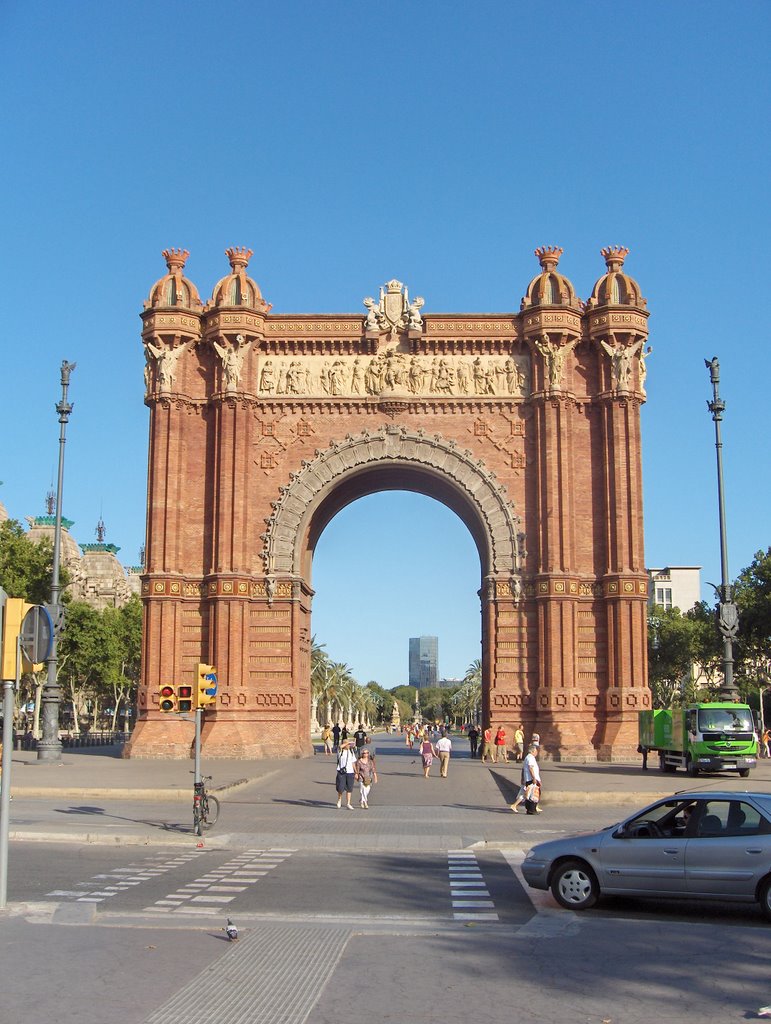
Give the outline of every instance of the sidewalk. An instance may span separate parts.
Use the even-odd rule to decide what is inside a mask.
[[[121,759],[119,748],[100,747],[66,751],[61,763],[37,762],[35,752],[14,752],[12,761],[10,835],[15,840],[128,843],[141,844],[190,842],[193,761]],[[380,780],[367,821],[357,821],[356,831],[376,849],[448,848],[472,842],[501,846],[530,844],[534,839],[531,819],[508,811],[518,791],[522,766],[513,762],[482,765],[469,759],[466,739],[456,736],[449,780],[423,780],[416,751],[407,751],[401,737],[375,734],[372,744],[377,751]],[[318,755],[313,758],[257,761],[203,760],[202,774],[214,776],[208,787],[224,804],[219,824],[205,838],[208,846],[249,844],[255,842],[300,845],[307,849],[335,849],[349,840],[329,812],[334,802],[334,759]],[[747,781],[730,774],[689,778],[684,772],[662,773],[657,768],[642,772],[640,764],[562,764],[547,761],[541,765],[544,810],[555,812],[538,817],[539,828],[552,834],[602,826],[616,808],[618,817],[659,797],[687,789],[771,790],[771,762],[762,760]]]

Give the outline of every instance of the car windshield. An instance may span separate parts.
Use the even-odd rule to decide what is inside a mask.
[[[698,710],[698,726],[700,732],[752,732],[754,728],[750,710],[745,708],[730,709],[726,708],[708,708]]]

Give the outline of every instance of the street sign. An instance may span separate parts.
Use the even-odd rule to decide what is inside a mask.
[[[54,631],[52,619],[46,608],[40,605],[35,605],[30,608],[22,621],[20,633],[20,641],[23,652],[30,662],[35,664],[44,662],[49,657],[52,646]]]

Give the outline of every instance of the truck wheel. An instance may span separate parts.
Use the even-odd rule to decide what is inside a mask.
[[[746,769],[739,769],[738,773],[741,778],[748,778],[750,774],[750,769],[748,768],[744,768]]]
[[[696,777],[698,774],[698,767],[697,763],[693,761],[689,754],[686,763],[686,771],[689,777]]]
[[[765,917],[771,921],[771,876],[765,879],[760,888],[759,895],[760,907]]]

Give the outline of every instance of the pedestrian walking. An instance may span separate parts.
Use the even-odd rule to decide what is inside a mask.
[[[337,808],[341,809],[343,793],[346,797],[346,808],[352,810],[351,797],[354,787],[357,759],[355,753],[350,747],[350,741],[344,738],[341,742],[341,748],[337,760],[336,786],[337,796]]]
[[[361,750],[361,755],[357,761],[355,773],[360,785],[360,805],[362,809],[368,809],[368,801],[371,787],[373,783],[377,783],[377,774],[375,766],[375,759],[367,748]]]
[[[354,734],[354,742],[357,758],[361,757],[361,754],[365,746],[368,741],[368,737],[362,723],[359,723],[357,729]]]
[[[520,724],[515,731],[514,737],[515,753],[515,757],[516,761],[521,762],[524,756],[524,733],[523,726]]]
[[[434,756],[436,756],[436,751],[430,739],[427,730],[423,736],[420,748],[423,769],[425,778],[429,778],[430,769],[432,765]]]
[[[443,734],[436,743],[435,748],[439,758],[440,764],[440,776],[445,779],[448,773],[448,769],[452,747],[452,743],[448,735]]]
[[[322,731],[321,737],[324,747],[325,756],[330,756],[333,751],[333,747],[332,732],[328,722]]]
[[[537,760],[539,749],[537,745],[531,744],[523,764],[520,791],[512,807],[513,812],[517,814],[520,803],[525,802],[527,814],[542,813],[539,806],[541,789],[541,779],[539,767]]]
[[[340,741],[340,737],[341,729],[339,723],[336,722],[332,729],[333,745],[333,752],[337,753],[339,751]]]
[[[490,724],[488,724],[483,733],[481,760],[483,764],[488,756],[493,763],[495,759],[494,753],[493,732]]]
[[[507,764],[508,758],[506,743],[506,734],[503,726],[499,726],[494,739],[494,744],[496,752],[496,760],[500,761],[503,760]]]
[[[479,731],[474,723],[468,730],[468,736],[470,747],[470,756],[472,759],[476,758],[478,749]]]
[[[763,734],[762,741],[766,758],[771,758],[771,729],[766,728]]]

